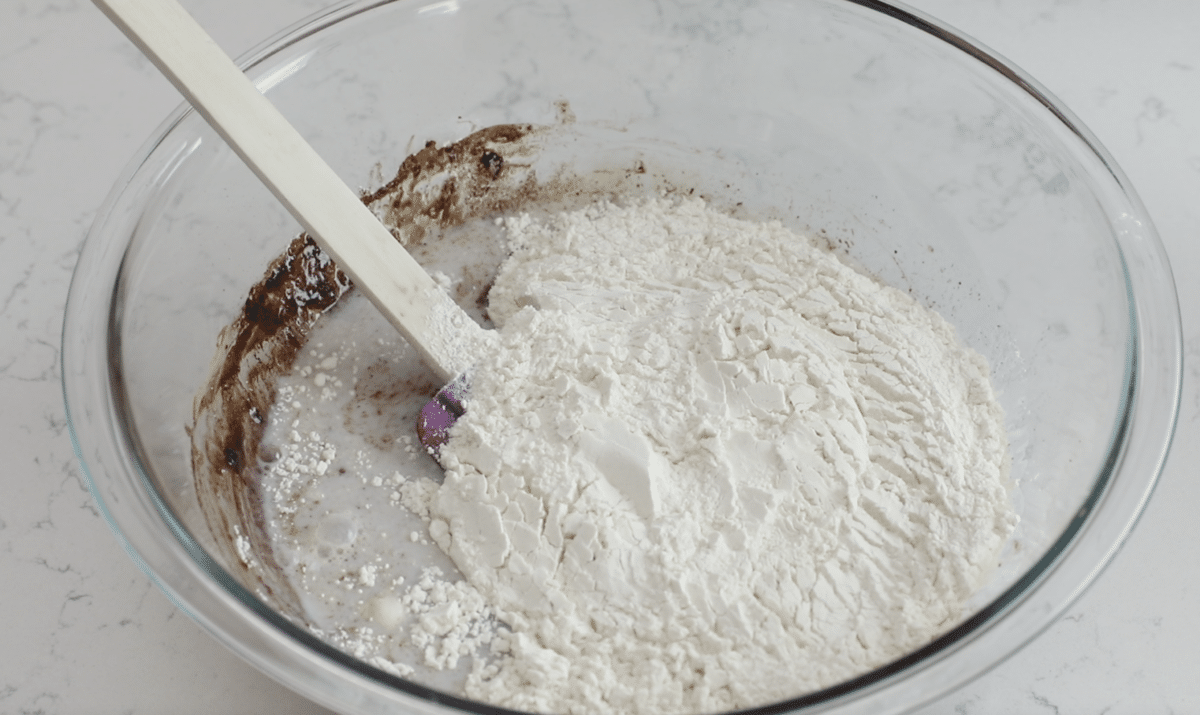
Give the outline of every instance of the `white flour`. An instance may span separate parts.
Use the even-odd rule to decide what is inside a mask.
[[[990,572],[1016,520],[1009,501],[1007,439],[983,358],[960,345],[949,325],[905,295],[849,268],[826,249],[779,226],[736,221],[694,201],[653,200],[624,207],[604,203],[539,224],[523,216],[503,222],[514,251],[490,293],[489,313],[500,329],[498,347],[474,372],[471,402],[442,453],[446,479],[441,487],[422,475],[412,445],[371,448],[363,434],[406,434],[420,405],[419,393],[391,421],[367,429],[358,416],[376,410],[366,397],[380,384],[408,378],[397,365],[413,362],[383,336],[376,354],[398,356],[372,365],[353,340],[336,338],[326,353],[319,342],[284,385],[271,418],[275,456],[265,484],[279,557],[306,598],[320,634],[355,655],[402,676],[457,668],[454,683],[472,697],[513,708],[572,713],[684,713],[756,706],[829,686],[908,653],[960,621],[963,604]],[[451,559],[424,564],[412,549],[431,538]],[[353,329],[357,314],[334,316]],[[467,581],[446,580],[456,566]]]
[[[694,201],[653,200],[626,208],[603,204],[539,225],[524,217],[505,221],[515,251],[490,293],[490,315],[501,328],[501,348],[475,372],[470,406],[442,453],[446,481],[431,501],[431,536],[513,630],[499,637],[500,664],[473,673],[468,694],[511,707],[554,712],[695,712],[755,706],[832,684],[902,655],[956,623],[963,603],[992,569],[1015,520],[1009,501],[1007,440],[984,360],[959,344],[949,324],[905,295],[848,268],[828,251],[780,226],[737,221]]]

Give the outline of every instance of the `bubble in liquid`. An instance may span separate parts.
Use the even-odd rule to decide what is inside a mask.
[[[358,536],[359,526],[356,519],[352,515],[342,512],[327,514],[319,523],[316,530],[316,538],[322,544],[334,547],[340,547],[352,545]]]

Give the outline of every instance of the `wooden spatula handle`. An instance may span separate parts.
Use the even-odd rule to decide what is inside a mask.
[[[142,50],[269,188],[322,247],[421,354],[426,362],[446,383],[469,367],[474,346],[480,344],[482,329],[457,306],[276,109],[183,8],[174,0],[94,0],[95,4]]]

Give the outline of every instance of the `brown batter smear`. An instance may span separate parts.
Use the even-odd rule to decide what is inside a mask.
[[[406,158],[393,179],[374,192],[363,197],[364,201],[410,250],[421,243],[432,229],[458,225],[470,217],[507,210],[538,192],[536,178],[528,163],[537,148],[527,139],[545,129],[527,124],[505,124],[482,129],[457,142],[440,148],[433,142],[427,142],[424,148]]]
[[[303,345],[307,330],[349,287],[349,281],[306,235],[293,240],[284,254],[272,263],[261,281],[252,288],[240,316],[221,332],[208,386],[197,395],[193,404],[192,463],[199,504],[220,551],[219,559],[243,585],[257,584],[259,593],[292,617],[302,614],[297,597],[271,555],[270,542],[265,529],[257,475],[257,463],[266,417],[275,399],[276,376],[288,370]],[[248,540],[254,559],[240,558],[236,538],[239,534]]]

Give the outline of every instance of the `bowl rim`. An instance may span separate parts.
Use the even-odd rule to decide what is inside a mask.
[[[1048,551],[1020,578],[969,618],[923,647],[892,662],[834,686],[780,702],[738,712],[760,714],[804,711],[887,712],[897,690],[912,691],[911,706],[930,701],[998,665],[1051,625],[1089,587],[1122,546],[1144,510],[1164,466],[1177,423],[1182,385],[1182,331],[1177,297],[1166,252],[1138,196],[1109,153],[1071,111],[1030,76],[971,37],[901,3],[878,0],[822,0],[877,12],[933,37],[989,67],[1040,104],[1103,164],[1127,210],[1118,220],[1117,241],[1130,311],[1124,392],[1125,399],[1113,429],[1106,460],[1087,498]],[[472,713],[518,713],[446,693],[390,674],[338,650],[277,613],[230,576],[179,520],[144,468],[120,398],[117,352],[103,343],[111,324],[114,294],[96,281],[118,269],[126,246],[102,243],[112,213],[159,146],[193,110],[185,103],[168,116],[126,166],[99,211],[85,241],[69,288],[62,333],[62,389],[69,431],[85,482],[114,534],[135,563],[184,612],[235,653],[287,687],[331,708],[365,712],[363,692],[373,692],[393,701],[397,692],[409,695],[403,702],[424,712],[445,712],[444,706]],[[236,64],[248,72],[295,43],[374,8],[413,0],[342,0],[278,32],[240,57]],[[1036,594],[1048,601],[1016,633],[997,634],[995,626]],[[948,655],[995,644],[1003,654],[981,667],[955,666]],[[1083,579],[1060,568],[1069,555],[1086,560]],[[89,334],[88,350],[70,351],[68,335]],[[160,524],[136,524],[136,511],[157,514]],[[122,486],[114,486],[114,473],[123,472]],[[182,551],[186,563],[174,563]]]

